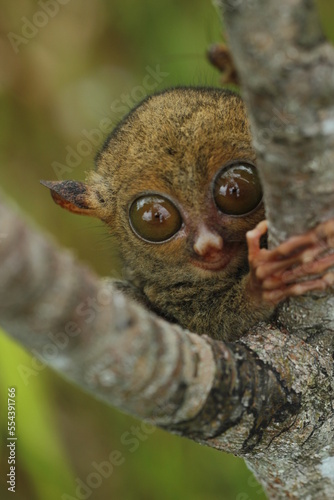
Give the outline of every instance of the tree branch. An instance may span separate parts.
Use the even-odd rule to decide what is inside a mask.
[[[271,243],[275,245],[292,235],[301,233],[321,220],[334,217],[334,171],[332,167],[334,158],[334,54],[333,47],[325,40],[321,30],[314,3],[309,0],[284,0],[278,3],[273,0],[258,0],[235,2],[231,0],[220,0],[232,52],[242,85],[242,92],[248,108],[260,172],[264,188],[266,212],[269,222]],[[255,456],[247,461],[272,497],[290,496],[300,498],[309,495],[331,498],[332,490],[321,483],[321,476],[333,477],[330,460],[333,455],[333,433],[327,434],[329,441],[326,453],[324,447],[325,435],[318,431],[322,425],[332,428],[333,420],[327,416],[324,421],[315,419],[311,442],[315,447],[308,458],[306,450],[309,444],[307,438],[298,451],[291,449],[288,455],[279,450],[273,442],[270,447],[271,455],[261,460]],[[333,295],[327,293],[293,299],[285,303],[280,311],[279,320],[291,333],[297,335],[323,352],[328,368],[333,351],[333,334],[334,328]],[[302,406],[308,401],[309,408],[314,408],[314,403],[304,393]],[[328,400],[332,390],[332,380],[322,397]],[[300,359],[306,374],[310,368],[305,359]],[[316,465],[320,475],[312,474]],[[302,463],[302,474],[296,472],[297,462],[299,471]],[[283,482],[281,486],[275,487],[275,482]],[[318,449],[319,455],[314,454],[314,449]]]

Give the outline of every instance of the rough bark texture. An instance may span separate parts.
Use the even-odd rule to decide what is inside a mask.
[[[322,34],[314,3],[309,0],[257,0],[245,1],[221,0],[220,5],[223,12],[230,45],[242,84],[243,93],[249,112],[261,176],[265,189],[265,204],[270,226],[271,243],[276,244],[293,234],[301,233],[318,222],[334,216],[334,78],[334,50]],[[327,373],[327,383],[322,383],[302,397],[302,409],[296,421],[297,425],[273,441],[265,452],[249,458],[248,463],[272,497],[295,496],[301,498],[332,498],[334,487],[322,479],[334,481],[333,426],[331,404],[334,315],[334,299],[332,294],[323,294],[316,297],[306,297],[290,300],[281,309],[279,319],[282,325],[289,330],[290,339],[298,337],[314,348],[308,361],[306,355],[300,359],[300,382],[310,374],[311,363],[318,364],[317,354],[321,353],[327,367],[323,372],[322,361],[318,366],[319,372]],[[287,349],[285,362],[296,354],[296,349]]]
[[[332,392],[333,388],[333,295],[325,294],[290,301],[280,314],[281,328],[261,324],[238,343],[225,344],[187,332],[158,318],[116,291],[111,280],[99,280],[87,269],[77,264],[69,253],[59,249],[20,219],[4,202],[0,201],[0,325],[32,353],[32,364],[46,363],[95,396],[136,416],[207,445],[245,457],[271,498],[332,498],[334,489],[334,461]],[[281,241],[289,234],[301,232],[317,221],[333,216],[334,172],[332,168],[334,119],[333,103],[334,79],[334,61],[332,48],[323,40],[311,2],[304,0],[281,0],[278,5],[272,0],[232,1],[223,2],[231,45],[249,107],[266,197],[272,241]]]

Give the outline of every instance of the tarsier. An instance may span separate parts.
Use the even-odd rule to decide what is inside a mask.
[[[303,235],[294,237],[272,250],[266,248],[267,224],[265,220],[261,186],[256,167],[256,158],[243,102],[237,94],[225,90],[206,88],[180,88],[149,96],[126,116],[110,135],[96,158],[97,169],[89,174],[87,183],[72,181],[42,181],[50,189],[56,203],[73,212],[99,218],[107,224],[119,243],[126,280],[117,282],[118,288],[138,300],[163,317],[199,334],[206,334],[220,340],[236,340],[257,322],[269,319],[278,304],[288,297],[330,287],[334,280],[330,268],[334,263],[334,255],[326,252],[333,243],[333,221],[325,222]]]

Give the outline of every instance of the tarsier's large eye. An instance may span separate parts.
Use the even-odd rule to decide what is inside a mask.
[[[225,214],[239,216],[244,215],[250,212],[258,206],[262,199],[262,189],[256,168],[251,164],[244,162],[239,162],[225,168],[219,172],[214,183],[213,192],[214,200],[219,210]]]
[[[159,195],[146,195],[138,198],[133,202],[130,208],[129,215],[131,227],[138,236],[147,241],[155,243],[163,242],[169,239],[178,232],[182,225],[182,219],[178,210],[171,201]]]

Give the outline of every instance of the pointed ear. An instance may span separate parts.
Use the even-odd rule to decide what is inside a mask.
[[[50,189],[51,195],[56,204],[60,205],[63,208],[77,214],[98,217],[95,207],[90,206],[89,201],[89,186],[82,182],[67,180],[69,181],[43,181],[40,183]]]

